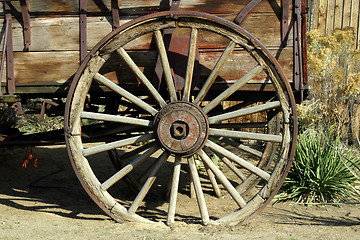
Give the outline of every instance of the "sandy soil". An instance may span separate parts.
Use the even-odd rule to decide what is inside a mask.
[[[360,205],[346,205],[342,207],[328,206],[327,207],[294,205],[287,203],[275,204],[266,208],[246,225],[227,227],[204,226],[196,224],[178,224],[171,228],[162,223],[155,224],[117,223],[104,214],[92,201],[81,187],[72,170],[64,146],[53,146],[51,147],[39,147],[32,149],[39,159],[36,168],[30,163],[28,169],[21,168],[22,161],[29,153],[29,149],[19,148],[0,150],[0,239],[125,239],[137,239],[141,240],[162,239],[290,239],[360,239]]]

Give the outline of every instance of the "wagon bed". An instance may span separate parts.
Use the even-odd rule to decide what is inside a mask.
[[[86,8],[86,22],[82,27],[79,21],[79,1],[42,1],[30,0],[29,4],[30,16],[30,44],[27,51],[23,20],[21,13],[20,1],[11,1],[12,9],[11,14],[17,17],[12,17],[12,37],[14,54],[14,76],[16,88],[16,94],[61,94],[66,95],[69,84],[80,63],[80,34],[81,28],[86,29],[86,50],[90,50],[106,35],[113,30],[115,24],[121,25],[139,16],[170,9],[168,1],[121,1],[119,5],[119,15],[120,19],[118,23],[113,22],[111,9],[111,1],[88,1]],[[294,85],[295,72],[294,67],[299,70],[303,69],[301,57],[296,61],[297,67],[293,62],[294,51],[293,28],[283,29],[281,22],[282,14],[281,1],[251,1],[258,4],[243,18],[240,25],[263,43],[278,59],[295,91],[303,90],[303,77],[299,76],[299,82]],[[250,1],[228,1],[181,1],[179,9],[184,11],[193,10],[215,14],[232,22]],[[205,64],[204,67],[213,65],[219,54],[216,50],[224,48],[224,44],[220,39],[214,42],[211,36],[200,36],[203,51],[209,50],[204,54],[200,54],[200,61]],[[292,15],[291,2],[288,2],[289,6],[288,19],[284,26],[291,24]],[[3,71],[2,84],[2,92],[6,94],[6,71]],[[141,50],[149,47],[136,43],[139,44],[128,49]],[[153,64],[153,56],[149,56],[150,59],[142,64]],[[257,91],[261,89],[257,86],[250,86],[249,90]],[[238,71],[244,71],[238,65]],[[1,25],[5,26],[4,19]],[[300,56],[302,51],[298,49]]]

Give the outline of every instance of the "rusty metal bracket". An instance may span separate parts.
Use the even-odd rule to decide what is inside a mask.
[[[287,39],[289,27],[289,17],[290,5],[290,1],[288,0],[282,0],[281,2],[282,14],[281,31],[281,41],[284,46],[286,46]]]
[[[49,101],[48,99],[43,101],[41,110],[40,114],[40,118],[38,122],[38,124],[48,126],[50,126],[50,124],[44,122],[45,113],[46,109],[46,104],[54,106],[58,106],[59,104],[50,100]]]
[[[304,89],[306,84],[308,83],[308,77],[307,58],[307,49],[306,34],[307,28],[306,21],[307,23],[306,15],[308,12],[308,1],[306,0],[301,0],[302,7],[301,10],[301,14],[302,24],[301,22],[302,28],[301,27],[302,31],[302,59],[303,79],[302,84],[303,84],[301,89]]]
[[[245,18],[250,11],[259,4],[262,0],[252,0],[242,9],[234,20],[235,23],[239,25]]]
[[[303,78],[303,74],[302,65],[303,67],[302,58],[302,25],[301,4],[300,0],[294,0],[294,17],[295,21],[293,29],[294,47],[294,77],[293,75],[294,83],[294,89],[297,91],[302,91],[304,90],[303,81],[302,83]]]
[[[306,22],[307,4],[306,0],[294,0],[294,17],[295,21],[293,30],[294,38],[294,89],[299,92],[299,99],[301,103],[304,99],[304,95],[305,87],[308,81],[307,56],[306,33]]]
[[[10,95],[13,95],[15,92],[15,82],[14,75],[13,54],[13,49],[12,28],[12,23],[11,6],[10,8],[11,2],[7,1],[3,3],[4,10],[5,16],[5,21],[8,27],[6,39],[6,57],[7,85],[7,90]]]
[[[7,88],[7,93],[12,96],[15,92],[15,86],[14,67],[13,48],[12,25],[11,0],[2,0],[4,12],[5,24],[5,30],[3,40],[3,44],[1,60],[0,67],[0,96],[3,96],[1,85],[4,68],[5,56],[6,51],[6,66]],[[29,6],[29,0],[20,0],[21,9],[23,22],[24,36],[24,44],[25,46],[24,48],[27,52],[31,43],[30,21]]]
[[[24,50],[27,51],[29,50],[29,46],[31,45],[31,32],[30,23],[29,0],[0,0],[4,5],[5,1],[6,3],[11,4],[11,2],[18,1],[20,2],[22,19],[23,24],[24,38]],[[14,9],[16,8],[11,7]]]
[[[31,44],[31,40],[30,21],[29,4],[29,0],[20,0],[20,4],[21,8],[23,25],[24,36],[24,40],[25,50],[28,51]]]
[[[178,10],[180,6],[180,1],[182,0],[172,0],[171,6],[170,7],[170,11],[177,11]]]
[[[112,17],[113,21],[113,30],[117,29],[120,25],[120,20],[119,5],[119,1],[117,0],[111,0]]]
[[[87,0],[79,0],[79,13],[80,37],[80,62],[82,62],[87,54]]]
[[[1,60],[0,71],[0,96],[2,96],[3,95],[1,85],[3,73],[4,62],[5,60],[5,54],[7,42],[7,37],[9,29],[9,19],[5,17],[5,30],[3,38],[3,44]],[[4,5],[4,9],[5,7],[5,3],[3,3]]]

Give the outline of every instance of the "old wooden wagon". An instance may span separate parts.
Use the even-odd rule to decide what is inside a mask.
[[[246,220],[269,203],[281,186],[290,167],[295,150],[297,132],[296,101],[300,102],[304,96],[304,87],[306,83],[305,8],[305,0],[135,0],[79,0],[1,0],[4,6],[3,13],[0,103],[19,107],[28,99],[40,99],[43,103],[42,116],[50,103],[56,110],[64,113],[64,137],[73,168],[87,193],[109,216],[118,221],[138,221],[142,222],[165,221],[171,226],[175,220],[208,224],[236,223]],[[3,133],[2,146],[29,142],[33,144],[47,142],[46,135],[34,136],[20,140]],[[198,212],[192,212],[191,205],[197,205]],[[107,162],[112,162],[113,167],[108,167]]]

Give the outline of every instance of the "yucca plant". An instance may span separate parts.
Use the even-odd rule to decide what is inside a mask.
[[[307,130],[299,136],[297,148],[293,165],[283,186],[282,190],[284,193],[278,196],[278,200],[291,200],[296,202],[309,203],[321,202],[322,203],[336,203],[345,202],[351,200],[360,201],[360,192],[355,188],[360,182],[359,173],[360,159],[357,151],[348,149],[341,147],[341,143],[338,137],[328,134],[317,133],[314,131]]]

